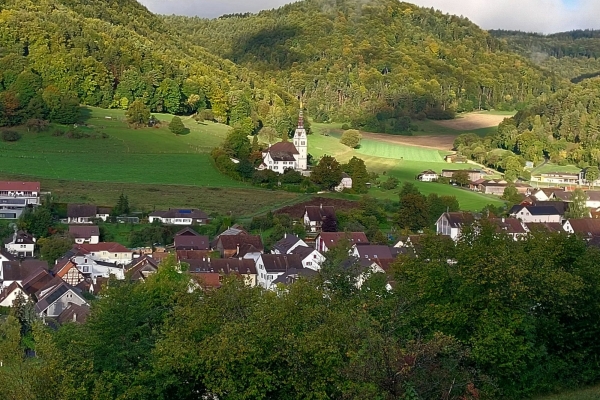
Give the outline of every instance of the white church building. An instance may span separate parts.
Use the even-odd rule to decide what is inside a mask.
[[[299,171],[308,171],[307,159],[308,155],[308,143],[306,130],[304,128],[303,113],[301,109],[297,126],[292,142],[285,141],[270,145],[268,149],[262,153],[263,159],[263,163],[257,168],[260,170],[268,169],[278,173],[283,174],[286,169],[293,169]]]

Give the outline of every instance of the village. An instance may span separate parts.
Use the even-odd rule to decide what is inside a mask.
[[[304,238],[286,231],[268,250],[260,235],[250,233],[241,225],[233,225],[213,237],[200,234],[193,229],[211,222],[208,213],[197,209],[173,209],[151,212],[146,217],[145,223],[181,227],[175,234],[173,242],[165,245],[131,249],[115,242],[101,242],[98,222],[107,221],[111,213],[110,208],[81,204],[68,204],[66,219],[59,221],[68,225],[68,234],[73,240],[73,246],[53,262],[39,259],[36,237],[12,224],[15,233],[5,239],[0,254],[0,307],[11,307],[15,301],[33,301],[38,316],[59,322],[83,322],[89,312],[90,301],[100,295],[111,279],[143,281],[158,270],[162,261],[171,256],[198,290],[217,290],[227,276],[238,277],[250,286],[279,291],[299,279],[317,275],[330,250],[343,245],[349,253],[344,265],[357,267],[356,283],[358,287],[372,274],[388,274],[392,263],[400,256],[417,257],[420,239],[427,233],[419,232],[388,236],[388,244],[372,244],[364,232],[336,232],[336,208],[329,205],[305,205],[302,216],[292,222],[303,227]],[[532,232],[561,232],[579,235],[594,246],[600,246],[600,191],[587,191],[585,206],[589,212],[584,218],[568,218],[573,192],[562,188],[528,189],[522,202],[507,210],[504,216],[465,212],[444,212],[435,222],[435,233],[457,241],[466,227],[485,220],[497,227],[497,231],[508,235],[516,240]],[[0,182],[0,219],[16,219],[25,212],[42,204],[42,191],[38,182]],[[118,222],[141,223],[139,217],[121,216]],[[471,184],[475,184],[481,177],[473,172]],[[393,288],[393,280],[388,277],[388,290]]]

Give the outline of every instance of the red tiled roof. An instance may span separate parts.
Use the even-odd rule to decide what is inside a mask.
[[[288,153],[293,155],[294,154],[299,154],[298,150],[296,148],[292,142],[286,141],[288,142],[279,142],[271,146],[268,151],[270,153]]]
[[[347,238],[351,244],[369,244],[369,241],[365,233],[361,232],[322,232],[319,236],[324,244],[329,248],[336,245],[342,238]]]
[[[0,181],[0,191],[23,191],[40,192],[40,182],[31,182],[9,181]]]
[[[83,244],[77,245],[77,244],[73,246],[74,249],[82,251],[86,253],[106,251],[112,253],[117,253],[132,252],[122,245],[118,243],[114,242],[102,242],[97,244]]]
[[[336,219],[335,210],[334,206],[305,206],[305,213],[308,217],[310,221],[317,221],[321,222],[326,218]]]
[[[237,247],[246,244],[250,244],[260,251],[264,251],[264,246],[261,237],[258,235],[221,235],[218,239],[222,246],[226,250],[236,250],[237,252]]]

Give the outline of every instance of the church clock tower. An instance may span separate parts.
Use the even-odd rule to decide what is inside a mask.
[[[307,158],[308,154],[307,149],[308,144],[306,131],[304,127],[303,120],[303,106],[301,102],[298,122],[298,126],[295,131],[293,139],[293,143],[299,153],[297,163],[297,169],[302,171],[308,169],[307,162]]]

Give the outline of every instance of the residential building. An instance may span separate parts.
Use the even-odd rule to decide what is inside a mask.
[[[90,312],[90,307],[86,304],[79,305],[73,302],[69,302],[66,308],[61,312],[57,318],[58,324],[62,325],[68,323],[75,323],[80,324],[85,323]]]
[[[453,240],[457,240],[460,236],[462,229],[465,225],[471,225],[474,221],[474,217],[472,214],[463,212],[446,212],[440,216],[436,222],[436,230],[437,234],[451,237]]]
[[[125,267],[127,277],[131,280],[135,280],[144,281],[151,275],[158,271],[159,262],[150,256],[146,255],[137,259],[135,259],[132,263]]]
[[[571,234],[578,234],[587,239],[591,239],[591,238],[596,236],[600,236],[600,219],[583,218],[579,219],[569,219],[562,225],[565,231]]]
[[[454,174],[457,172],[462,171],[467,172],[469,180],[472,181],[476,181],[483,178],[484,174],[485,175],[482,171],[478,170],[468,170],[464,169],[458,170],[455,169],[451,170],[447,169],[443,169],[442,172],[442,177],[451,178],[449,179],[453,178]]]
[[[12,282],[9,286],[3,287],[5,286],[0,286],[0,307],[12,307],[15,299],[20,295],[27,299],[30,297],[24,290],[20,282]]]
[[[4,246],[7,252],[14,256],[22,258],[29,257],[33,257],[34,255],[36,240],[31,234],[21,231],[16,231],[12,237],[6,239]]]
[[[71,262],[75,264],[76,268],[82,273],[85,278],[89,278],[93,281],[100,277],[105,278],[110,278],[111,275],[117,279],[122,280],[125,278],[125,269],[124,264],[118,264],[115,262],[103,261],[98,258],[89,254],[85,255],[78,255],[72,258]]]
[[[109,263],[115,263],[121,265],[126,265],[130,263],[133,257],[133,252],[122,245],[114,242],[101,242],[97,244],[90,244],[86,243],[82,244],[75,244],[73,248],[74,250],[79,252],[82,254],[90,256],[96,260]]]
[[[67,283],[73,286],[77,286],[79,283],[83,282],[86,278],[83,273],[79,270],[77,264],[69,258],[63,258],[57,262],[53,269],[55,276],[57,276],[64,280]]]
[[[188,264],[188,272],[200,280],[200,285],[204,288],[217,288],[221,286],[221,283],[225,276],[239,276],[248,286],[253,287],[257,285],[257,274],[256,265],[253,260],[243,259],[218,259],[204,258],[202,259],[181,260],[182,263]]]
[[[287,255],[277,254],[262,254],[256,263],[257,279],[257,285],[269,289],[274,281],[279,277],[291,269],[303,269],[302,261],[299,255],[291,254]]]
[[[340,184],[335,187],[335,191],[340,192],[344,190],[345,189],[352,189],[353,182],[352,179],[346,172],[342,173],[342,178]]]
[[[297,235],[285,233],[284,238],[275,243],[271,252],[273,254],[290,254],[293,249],[299,246],[307,246],[306,242],[296,236]]]
[[[191,225],[195,224],[202,225],[208,223],[209,217],[204,211],[196,209],[170,209],[166,211],[156,211],[149,214],[149,222],[152,223],[158,221],[166,225]]]
[[[0,281],[3,287],[9,287],[13,282],[17,282],[23,285],[23,281],[27,279],[31,274],[36,273],[40,270],[48,271],[48,263],[44,261],[29,259],[25,260],[17,261],[6,261],[2,263],[0,270]]]
[[[523,222],[515,218],[490,218],[488,221],[492,224],[497,226],[497,233],[504,233],[516,240],[529,232]]]
[[[36,207],[41,204],[40,197],[40,182],[34,182],[0,181],[0,219],[18,219],[25,210],[26,209]]]
[[[98,244],[100,239],[99,227],[94,225],[84,225],[80,226],[70,225],[69,228],[69,233],[74,239],[75,243],[80,244],[86,243],[93,244]]]
[[[285,287],[290,285],[296,282],[300,279],[310,279],[316,277],[318,274],[318,272],[312,269],[305,269],[307,268],[298,269],[292,268],[277,277],[271,284],[271,289],[276,289]]]
[[[71,303],[81,306],[84,305],[88,305],[86,301],[79,290],[63,281],[62,278],[55,278],[42,289],[35,294],[37,301],[35,308],[36,313],[40,316],[54,318],[58,317]]]
[[[530,206],[514,205],[509,212],[510,217],[516,218],[524,223],[561,223],[563,216],[554,206],[543,206],[545,205]]]
[[[97,219],[101,219],[98,213],[98,207],[94,205],[82,204],[68,204],[67,209],[67,224],[90,224]]]
[[[388,259],[393,259],[398,253],[399,248],[396,248],[384,245],[359,244],[353,246],[350,254],[360,260],[367,259],[365,260]],[[393,255],[392,250],[394,253]]]
[[[323,206],[322,204],[319,206],[306,206],[303,218],[304,224],[307,229],[307,231],[315,233],[321,232],[324,224],[326,220],[332,221],[336,221],[335,208],[332,206]]]
[[[338,244],[341,240],[347,240],[350,247],[356,244],[369,244],[369,241],[364,232],[322,232],[316,237],[315,244],[315,249],[321,253],[325,253],[330,249]]]
[[[219,252],[222,258],[229,258],[234,257],[240,253],[240,249],[246,245],[251,245],[259,252],[264,252],[264,246],[261,237],[258,235],[240,234],[238,235],[221,235],[218,237],[213,249]]]
[[[425,182],[432,182],[436,181],[440,178],[439,177],[438,173],[432,170],[426,170],[417,175],[417,180]]]
[[[303,268],[311,269],[316,271],[320,270],[322,264],[325,260],[324,256],[314,248],[306,246],[297,246],[287,254],[292,254],[300,256]]]
[[[553,172],[537,174],[531,176],[531,182],[544,183],[549,184],[572,185],[578,185],[580,181],[580,173]]]
[[[204,235],[201,235],[192,229],[188,227],[176,233],[174,239],[174,244],[175,250],[204,250],[206,251],[210,249],[210,244],[208,236]]]

